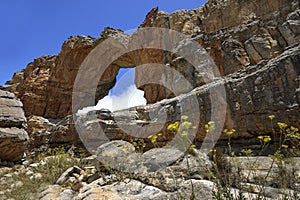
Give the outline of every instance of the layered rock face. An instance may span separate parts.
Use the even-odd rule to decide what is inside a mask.
[[[260,19],[268,21],[278,19],[280,24],[286,15],[299,8],[299,2],[295,0],[290,1],[288,0],[273,0],[275,1],[264,0],[260,1],[256,0],[252,1],[244,0],[239,1],[235,0],[209,0],[203,6],[193,10],[180,10],[170,14],[160,11],[156,8],[152,9],[147,15],[145,20],[141,25],[141,27],[155,27],[168,28],[191,35],[195,34],[199,31],[203,31],[208,33],[223,29],[234,27],[246,23],[255,19]]]
[[[147,148],[151,148],[152,144],[147,138],[147,136],[159,133],[165,133],[156,140],[161,145],[173,139],[174,135],[167,130],[167,125],[171,122],[181,121],[180,115],[188,115],[191,122],[199,127],[196,134],[195,142],[201,144],[207,136],[205,125],[211,120],[215,121],[217,131],[223,132],[218,127],[225,129],[236,129],[236,134],[232,137],[233,146],[240,150],[253,145],[260,145],[256,137],[265,133],[270,133],[275,126],[275,122],[284,122],[295,127],[299,127],[300,106],[300,84],[299,80],[300,46],[298,46],[286,50],[279,56],[267,62],[261,63],[221,79],[221,78],[205,85],[197,88],[190,92],[174,98],[164,100],[150,105],[132,108],[127,110],[119,111],[110,114],[103,111],[94,111],[90,112],[85,115],[80,115],[77,120],[78,130],[89,144],[91,149],[95,149],[105,141],[98,128],[99,124],[108,139],[121,139],[129,141],[136,137],[146,138]],[[226,147],[228,137],[225,133],[212,139],[220,140],[217,145]],[[273,114],[276,117],[272,124],[268,116]],[[222,93],[222,87],[226,93]]]
[[[219,72],[214,76],[225,76],[236,72],[258,63],[263,60],[268,60],[277,56],[283,52],[286,47],[299,43],[299,2],[287,0],[283,1],[279,0],[271,1],[266,0],[262,1],[241,1],[232,0],[228,1],[208,1],[204,6],[194,10],[188,11],[184,10],[175,12],[171,14],[159,12],[157,8],[153,9],[147,16],[141,27],[151,27],[166,28],[185,33],[190,36],[193,40],[206,49],[209,54],[218,68]],[[181,72],[183,67],[186,71],[193,72],[189,74],[184,74],[194,87],[200,86],[196,83],[199,78],[196,73],[200,66],[193,66],[182,58],[173,57],[165,62],[165,64],[169,63],[171,67]],[[167,88],[152,85],[138,87],[145,91],[145,97],[148,103],[153,103],[163,99],[172,97],[174,94],[166,92]],[[137,79],[146,75],[142,73],[136,73]],[[152,74],[157,74],[154,69]]]
[[[19,100],[15,98],[14,94],[0,90],[0,160],[11,161],[16,161],[22,158],[26,148],[27,143],[29,139],[27,132],[26,133],[27,126],[22,104]]]
[[[59,122],[55,129],[47,129],[53,141],[61,144],[70,142],[73,144],[81,144],[80,137],[84,143],[85,147],[92,151],[102,144],[109,140],[120,139],[130,141],[135,138],[144,138],[146,145],[145,150],[153,147],[147,136],[163,132],[162,136],[157,138],[158,145],[163,145],[172,140],[175,136],[167,130],[168,124],[181,120],[180,115],[188,115],[189,121],[198,126],[195,137],[195,142],[201,145],[204,140],[209,143],[212,140],[205,140],[207,134],[204,127],[210,120],[215,121],[217,131],[222,132],[223,129],[236,129],[236,134],[232,137],[233,147],[239,150],[256,145],[260,146],[257,137],[262,134],[271,132],[275,126],[275,122],[284,122],[295,127],[299,127],[300,106],[300,84],[299,79],[300,73],[299,69],[300,57],[300,44],[284,51],[281,55],[266,62],[261,62],[259,65],[253,66],[223,78],[219,78],[188,93],[174,98],[164,100],[150,105],[137,107],[126,110],[111,113],[105,110],[93,111],[76,117],[74,122],[71,116]],[[217,146],[226,148],[228,136],[225,134],[220,134],[211,139],[219,140]],[[268,117],[270,115],[275,115],[275,119],[272,123]],[[101,128],[105,135],[101,135],[100,127]]]

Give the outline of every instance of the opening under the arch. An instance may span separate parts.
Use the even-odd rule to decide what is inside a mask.
[[[143,97],[144,93],[142,90],[138,90],[134,82],[135,74],[135,69],[133,68],[128,68],[126,69],[120,69],[118,74],[116,78],[117,78],[117,80],[115,86],[109,91],[109,95],[108,95],[99,101],[95,108],[96,109],[98,110],[104,108],[108,109],[112,111],[120,110],[125,109],[136,106],[142,105],[146,105],[146,99]]]

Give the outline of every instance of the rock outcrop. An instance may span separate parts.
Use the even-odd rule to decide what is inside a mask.
[[[223,157],[224,166],[227,162],[232,161],[228,170],[228,174],[224,174],[221,181],[225,182],[231,180],[235,186],[226,188],[228,193],[223,193],[218,190],[219,185],[209,180],[204,179],[210,176],[214,176],[212,170],[213,162],[204,154],[200,151],[196,150],[194,155],[187,155],[178,159],[173,163],[155,172],[141,173],[134,175],[122,174],[122,171],[117,174],[110,174],[90,182],[87,180],[82,181],[81,186],[76,192],[68,188],[62,190],[61,183],[57,183],[57,185],[51,185],[41,193],[40,198],[44,200],[51,199],[61,199],[62,197],[79,200],[100,199],[130,199],[134,200],[143,199],[154,199],[177,200],[178,196],[189,197],[193,195],[197,199],[215,199],[219,191],[219,195],[231,194],[232,198],[237,198],[243,196],[243,199],[253,199],[257,198],[272,199],[279,199],[285,196],[290,197],[297,193],[299,188],[291,189],[284,189],[277,186],[281,183],[283,177],[279,174],[283,171],[278,164],[269,157],[239,157],[237,158]],[[296,185],[298,182],[299,158],[294,158],[289,162],[285,163],[289,172],[287,172],[288,181],[287,185]],[[73,167],[66,171],[59,181],[63,180],[70,183],[75,175],[69,172],[77,170],[80,178],[80,169]],[[161,155],[157,154],[152,156],[153,160],[161,159]],[[113,154],[117,153],[113,149],[107,152]],[[261,192],[262,183],[265,191]],[[119,166],[124,165],[120,161]]]
[[[224,1],[215,1],[211,0],[201,7],[197,9],[189,11],[185,10],[177,11],[171,14],[159,12],[157,8],[153,9],[147,16],[141,27],[152,27],[167,28],[187,34],[207,51],[216,65],[219,71],[215,76],[225,76],[246,68],[249,66],[255,65],[263,60],[269,60],[279,55],[284,51],[286,47],[299,43],[299,10],[300,6],[298,1],[282,0],[268,1],[269,0],[260,1],[238,1],[234,0]],[[154,103],[163,99],[172,97],[175,95],[167,91],[168,89],[155,85],[139,86],[139,88],[144,91],[148,103]],[[182,58],[180,63],[178,59],[171,56],[164,64],[170,63],[171,67],[181,72],[183,67],[186,71],[196,72],[199,66],[193,66]],[[183,74],[191,83],[195,87],[200,86],[194,82],[202,76],[197,77],[197,73]],[[137,79],[146,75],[142,73],[136,73]],[[158,74],[153,68],[153,74]],[[150,56],[144,55],[145,59]]]
[[[246,0],[239,1],[235,0],[224,0],[220,1],[216,0],[208,0],[206,4],[199,8],[191,10],[180,10],[170,14],[166,13],[162,11],[158,11],[157,7],[151,10],[146,17],[145,21],[141,25],[141,27],[159,27],[168,28],[191,35],[195,34],[199,31],[203,31],[207,33],[229,28],[244,24],[259,18],[265,21],[273,20],[279,23],[291,12],[299,8],[299,2],[296,0],[273,0],[275,1],[264,0],[260,1],[256,0],[250,2]]]
[[[16,161],[20,160],[23,156],[26,149],[27,143],[29,139],[27,132],[26,133],[27,126],[22,104],[19,100],[15,98],[14,94],[4,91],[0,90],[0,160],[11,161]]]
[[[1,89],[8,91],[9,91],[16,94],[18,93],[17,90],[17,86],[23,81],[24,73],[24,69],[20,71],[14,73],[12,79],[6,82],[6,83],[4,84],[8,86],[0,86],[0,90]]]
[[[53,145],[63,144],[61,145],[69,144],[83,147],[82,141],[88,150],[95,150],[99,146],[108,140],[113,140],[120,139],[130,141],[135,138],[143,137],[146,144],[144,151],[153,147],[147,136],[163,133],[161,137],[157,138],[158,145],[162,146],[173,139],[174,135],[167,130],[167,126],[171,123],[181,120],[180,115],[188,115],[191,122],[199,127],[196,133],[194,142],[201,145],[206,135],[205,125],[211,120],[215,122],[219,132],[225,129],[236,129],[236,134],[232,137],[233,147],[239,151],[244,148],[257,145],[259,147],[260,143],[256,136],[269,133],[275,128],[275,122],[284,122],[295,127],[299,127],[300,84],[299,81],[300,72],[298,66],[300,59],[300,46],[298,45],[284,51],[281,55],[268,61],[263,62],[222,78],[217,79],[190,92],[170,99],[163,100],[154,104],[132,108],[127,110],[117,111],[112,113],[107,110],[91,111],[86,114],[80,114],[75,117],[69,116],[58,122],[54,125],[44,129],[32,132],[34,126],[40,127],[40,125],[32,122],[33,118],[29,118],[29,126],[30,134],[35,141],[36,147],[45,144]],[[220,147],[226,147],[228,137],[224,132],[220,137],[217,146]],[[272,124],[268,117],[270,115],[275,115],[275,119]],[[100,127],[105,133],[105,137],[101,134]],[[275,140],[280,138],[276,136]]]
[[[72,116],[68,116],[60,120],[54,120],[48,121],[50,120],[40,117],[36,116],[32,116],[28,118],[28,133],[30,137],[30,141],[28,145],[28,151],[38,153],[46,148],[54,148],[63,146],[67,149],[73,148],[72,151],[77,154],[85,153],[89,154],[84,146],[80,137],[77,132]]]
[[[106,110],[92,111],[86,114],[77,115],[75,124],[71,116],[65,118],[54,127],[47,131],[53,140],[51,143],[64,144],[62,143],[81,144],[81,139],[89,150],[94,150],[104,142],[110,139],[121,139],[130,141],[134,138],[145,137],[146,149],[153,147],[150,141],[147,137],[159,133],[163,133],[163,135],[157,139],[158,144],[163,145],[167,142],[172,140],[174,136],[166,129],[169,124],[181,120],[180,116],[185,114],[183,111],[189,116],[189,120],[199,127],[195,135],[196,143],[201,144],[206,136],[205,125],[211,120],[215,121],[217,128],[220,133],[223,129],[236,129],[236,134],[232,137],[233,147],[239,151],[244,148],[260,144],[256,136],[272,132],[275,122],[284,122],[292,126],[299,127],[300,106],[300,85],[299,80],[300,72],[298,66],[300,62],[300,44],[284,51],[281,55],[267,62],[262,62],[259,64],[219,79],[195,89],[187,94],[185,94],[150,105],[132,108],[128,110],[118,111],[111,113]],[[221,134],[217,146],[221,147],[227,146],[227,138],[226,134]],[[275,121],[272,124],[268,118],[269,115],[276,115]],[[218,89],[224,89],[226,95],[222,93],[218,94]],[[100,127],[105,133],[106,137],[101,136]],[[193,97],[198,103],[193,105]]]

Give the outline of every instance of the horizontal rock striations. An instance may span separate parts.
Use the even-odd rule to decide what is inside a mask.
[[[0,160],[11,161],[15,161],[19,160],[23,157],[29,138],[27,132],[26,133],[27,126],[22,103],[17,99],[16,99],[14,94],[4,91],[0,90]]]

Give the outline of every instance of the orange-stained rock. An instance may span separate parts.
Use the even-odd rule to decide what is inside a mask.
[[[3,88],[13,92],[20,98],[23,103],[26,116],[36,115],[37,116],[42,116],[46,118],[62,118],[71,113],[72,95],[74,82],[81,64],[90,52],[94,49],[97,44],[108,37],[120,38],[120,42],[126,42],[128,36],[119,30],[115,30],[110,28],[106,28],[99,38],[95,39],[90,37],[82,36],[70,37],[62,46],[61,52],[55,56],[43,56],[28,64],[23,74],[23,78],[16,80],[16,76],[12,79],[14,80],[7,82],[13,86]],[[112,88],[115,83],[115,78],[118,69],[110,68],[99,83],[105,86],[105,89],[100,89],[96,95],[100,99],[107,95],[110,88]]]

